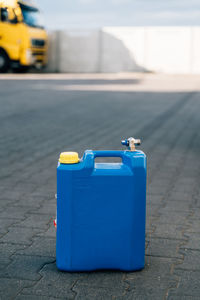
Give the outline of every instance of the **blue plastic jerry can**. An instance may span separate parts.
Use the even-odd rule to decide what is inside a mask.
[[[139,144],[138,140],[131,138],[122,142],[130,148],[125,151],[95,151],[89,150],[85,151],[83,158],[79,160],[77,153],[71,152],[67,152],[61,153],[57,169],[57,229],[56,256],[57,266],[60,270],[71,271],[90,271],[100,269],[116,269],[128,271],[138,270],[143,268],[145,263],[145,229],[146,185],[146,155],[141,151],[135,150],[135,144]],[[95,163],[96,157],[121,157],[122,163]]]

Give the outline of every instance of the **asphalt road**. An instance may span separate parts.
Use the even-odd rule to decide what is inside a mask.
[[[200,299],[200,161],[200,76],[177,76],[124,74],[114,75],[15,75],[0,75],[0,292],[0,299],[34,300],[73,299],[114,299],[118,300],[127,299],[171,299],[176,300],[181,299]],[[144,271],[128,273],[107,271],[87,273],[67,273],[58,271],[55,262],[56,233],[52,223],[56,212],[56,203],[54,197],[56,190],[56,169],[59,153],[63,151],[77,151],[81,157],[85,149],[121,149],[120,140],[131,136],[141,138],[143,142],[140,147],[148,156],[148,181],[146,235],[146,265]]]

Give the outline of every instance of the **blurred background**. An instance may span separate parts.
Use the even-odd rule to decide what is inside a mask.
[[[55,3],[51,1],[43,0],[32,1],[28,0],[0,0],[1,15],[0,28],[0,72],[11,70],[27,71],[31,67],[35,67],[42,72],[93,73],[140,72],[154,72],[196,74],[200,73],[200,62],[199,58],[200,48],[200,4],[199,0],[185,1],[172,0],[165,2],[159,2],[155,0],[122,0],[110,0],[106,1],[88,0],[81,0],[69,1],[59,0]]]

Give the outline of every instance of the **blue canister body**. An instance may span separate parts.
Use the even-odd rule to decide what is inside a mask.
[[[141,151],[98,151],[86,150],[80,163],[72,164],[58,164],[57,171],[57,225],[56,258],[57,266],[60,270],[71,271],[90,271],[98,269],[117,269],[129,271],[138,270],[143,268],[145,263],[145,221],[146,199],[146,155]],[[95,163],[95,157],[121,157],[123,163]]]

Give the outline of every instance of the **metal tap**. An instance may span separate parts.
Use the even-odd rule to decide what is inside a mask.
[[[139,139],[135,139],[132,137],[129,138],[121,141],[122,145],[123,145],[127,146],[130,151],[136,151],[135,145],[136,146],[137,146],[141,144],[141,140]]]

